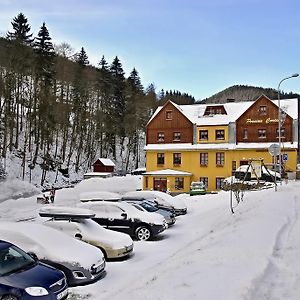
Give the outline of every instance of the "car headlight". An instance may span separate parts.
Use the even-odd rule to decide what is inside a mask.
[[[25,288],[25,290],[29,295],[34,296],[43,296],[48,295],[48,291],[45,288],[41,287],[29,287]]]

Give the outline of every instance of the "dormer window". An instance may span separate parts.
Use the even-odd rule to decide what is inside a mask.
[[[224,114],[226,115],[227,113],[223,105],[212,106],[208,105],[205,110],[204,115],[207,116],[217,115]]]
[[[166,113],[166,120],[172,120],[172,111],[171,110],[167,110]]]

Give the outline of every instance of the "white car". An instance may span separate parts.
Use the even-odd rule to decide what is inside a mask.
[[[80,200],[81,202],[94,201],[119,201],[121,197],[119,194],[111,192],[103,191],[94,191],[92,192],[88,192],[80,193]]]
[[[146,201],[147,199],[154,198],[156,203],[165,206],[167,205],[172,206],[176,215],[182,215],[187,213],[187,207],[183,201],[168,194],[160,191],[144,190],[142,191],[134,191],[125,193],[123,196],[126,200],[127,197],[144,197]]]
[[[105,257],[109,259],[114,258],[119,258],[129,256],[133,251],[133,242],[130,236],[126,234],[106,229],[92,220],[90,218],[96,215],[89,210],[77,208],[61,207],[50,206],[40,209],[39,216],[46,217],[51,217],[43,223],[43,224],[64,232],[70,236],[78,238],[101,249]]]
[[[69,286],[74,286],[92,283],[105,275],[105,260],[103,254],[98,248],[81,242],[51,228],[46,227],[41,224],[30,222],[0,222],[0,240],[5,240],[17,246],[41,261],[58,269],[65,273]]]
[[[133,237],[137,238],[139,240],[147,240],[155,236],[163,231],[167,228],[166,222],[163,216],[156,213],[152,213],[145,211],[140,211],[124,201],[120,202],[100,201],[93,201],[79,204],[78,206],[83,208],[87,208],[91,210],[95,213],[95,217],[91,218],[99,224],[109,229],[126,233]]]

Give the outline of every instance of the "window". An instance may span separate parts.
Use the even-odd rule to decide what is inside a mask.
[[[181,136],[180,132],[174,132],[173,135],[173,141],[180,141],[181,140]]]
[[[148,177],[145,177],[145,187],[148,188]]]
[[[157,137],[157,141],[160,142],[164,142],[164,132],[158,132]]]
[[[172,112],[173,111],[170,110],[166,111],[166,120],[172,120]]]
[[[199,133],[199,139],[202,140],[208,140],[208,130],[200,130]]]
[[[225,155],[224,152],[217,152],[216,155],[216,165],[219,166],[224,166],[225,159]]]
[[[225,137],[224,130],[216,130],[215,132],[215,136],[216,140],[224,140]]]
[[[237,165],[236,161],[232,161],[232,170],[235,171],[237,166]]]
[[[208,188],[208,177],[200,177],[200,181],[203,182],[207,190]]]
[[[266,133],[266,129],[258,129],[258,138],[259,138],[263,139],[267,137]]]
[[[223,184],[224,178],[216,178],[216,189],[219,190],[221,189]]]
[[[208,164],[208,153],[200,153],[200,165],[203,166],[207,166]]]
[[[184,178],[182,177],[176,177],[175,180],[175,188],[176,190],[180,190],[184,188]]]
[[[248,129],[243,129],[243,139],[248,139]]]
[[[285,128],[281,128],[280,132],[281,130],[281,138],[285,138]],[[279,130],[277,127],[276,132],[276,136],[278,139],[279,135]]]
[[[159,165],[163,165],[164,163],[164,157],[165,159],[164,154],[165,153],[158,153],[157,156],[157,164]]]
[[[259,114],[262,115],[267,115],[267,106],[260,106],[259,109]]]
[[[181,163],[181,153],[173,153],[173,164],[176,165],[180,165]]]

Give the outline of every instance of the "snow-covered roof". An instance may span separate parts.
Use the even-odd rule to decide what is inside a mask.
[[[111,175],[113,173],[109,172],[89,172],[87,173],[86,174],[85,172],[84,177],[106,177]]]
[[[111,159],[107,158],[100,158],[96,159],[98,160],[105,166],[111,166],[115,167],[115,165]]]
[[[225,150],[246,149],[267,149],[274,143],[272,142],[268,143],[237,143],[239,144],[231,143],[213,143],[193,144],[189,143],[167,144],[149,144],[144,147],[144,150],[149,151],[164,151],[171,150],[169,151],[180,150],[204,150],[221,149]],[[286,149],[297,149],[298,147],[297,143],[285,142],[283,147]]]
[[[191,176],[192,174],[192,173],[181,171],[174,170],[170,169],[163,169],[165,170],[151,171],[147,172],[142,175],[162,175],[167,176],[165,175],[178,176]]]
[[[221,104],[202,104],[184,105],[180,105],[176,104],[171,101],[174,106],[179,110],[194,124],[199,126],[220,125],[225,125],[236,121],[249,107],[256,102],[251,101],[241,102],[232,102]],[[280,108],[284,111],[294,119],[298,119],[298,101],[297,97],[292,99],[284,99],[280,100]],[[223,106],[227,114],[204,115],[205,110],[209,105],[210,107],[217,106]],[[162,106],[159,106],[151,118],[149,122],[157,115],[162,108]],[[277,106],[278,106],[278,100],[270,100]]]

